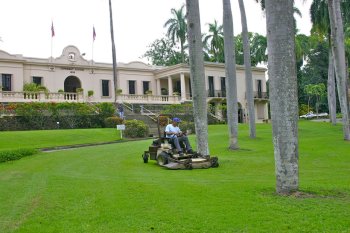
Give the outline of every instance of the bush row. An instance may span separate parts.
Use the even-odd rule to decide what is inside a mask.
[[[39,152],[35,149],[18,149],[16,150],[0,151],[0,163],[14,160],[18,160],[22,158],[22,157],[34,155],[35,154]]]
[[[0,119],[0,130],[26,130],[49,129],[64,128],[62,129],[73,128],[89,128],[106,127],[106,123],[105,119],[114,115],[115,111],[113,104],[109,103],[101,103],[94,105],[83,103],[22,103],[18,104],[11,104],[0,109],[5,116]]]

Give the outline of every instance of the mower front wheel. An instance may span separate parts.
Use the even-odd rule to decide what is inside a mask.
[[[148,160],[149,156],[148,152],[144,152],[144,154],[142,156],[144,163],[148,163]]]

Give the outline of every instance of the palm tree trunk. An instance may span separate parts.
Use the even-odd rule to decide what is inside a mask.
[[[250,137],[252,138],[256,138],[255,114],[254,106],[253,89],[252,73],[251,68],[250,46],[249,42],[247,24],[245,9],[244,5],[243,0],[239,0],[239,4],[241,15],[242,32],[243,46],[244,58],[245,70],[246,96],[248,107],[249,124],[250,132]]]
[[[184,42],[182,41],[180,41],[180,45],[181,55],[181,62],[184,63],[185,63],[185,59],[184,48]]]
[[[337,82],[338,95],[342,114],[343,132],[344,136],[344,140],[350,140],[349,115],[347,99],[346,93],[347,93],[346,69],[345,56],[344,39],[342,19],[339,0],[328,0],[328,8],[330,21],[331,31],[332,44],[332,48],[334,59],[335,70]]]
[[[116,91],[117,89],[117,70],[116,55],[115,46],[114,37],[113,22],[113,18],[112,9],[111,0],[109,0],[109,4],[110,20],[110,28],[111,36],[112,50],[113,68],[113,77],[114,89],[115,103],[117,99]]]
[[[295,48],[295,31],[293,17],[293,1],[287,0],[266,0],[267,33],[268,49],[269,52],[268,61],[270,84],[270,92],[271,114],[273,130],[273,136],[275,163],[276,181],[276,190],[278,194],[289,194],[298,190],[299,183],[298,170],[298,101]]]
[[[328,76],[327,87],[328,103],[330,119],[330,121],[332,125],[336,125],[336,100],[335,85],[334,66],[334,62],[333,58],[332,49],[329,49],[329,57]]]
[[[204,61],[203,46],[201,32],[200,16],[199,9],[199,5],[198,0],[186,0],[186,6],[188,13],[187,15],[188,19],[188,33],[189,55],[191,77],[191,81],[193,89],[193,110],[196,135],[197,135],[197,150],[200,154],[205,155],[209,155],[208,139],[207,112],[206,94],[205,87]]]
[[[238,112],[237,89],[236,73],[235,52],[235,47],[234,38],[232,13],[230,0],[223,0],[223,20],[224,42],[225,68],[226,74],[226,82],[227,90],[226,88],[227,98],[226,96],[227,104],[227,116],[229,132],[229,149],[233,150],[238,148]]]

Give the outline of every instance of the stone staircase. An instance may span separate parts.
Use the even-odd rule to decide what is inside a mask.
[[[142,113],[139,108],[135,107],[136,106],[131,107],[130,105],[124,103],[124,116],[126,120],[133,120],[133,119],[142,121],[147,125],[149,126],[149,136],[152,137],[158,137],[157,114],[150,112],[144,112]]]

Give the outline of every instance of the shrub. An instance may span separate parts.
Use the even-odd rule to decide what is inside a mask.
[[[143,121],[135,120],[127,120],[129,121],[125,121],[125,126],[126,128],[124,132],[125,137],[134,138],[140,137],[144,137],[148,136],[149,130],[148,125],[146,125]]]
[[[119,117],[109,117],[105,119],[104,124],[105,122],[105,127],[108,128],[115,128],[117,124],[118,125],[123,124],[123,119]]]
[[[65,91],[63,89],[59,89],[58,92],[59,93],[63,93]]]
[[[299,115],[304,115],[309,112],[309,108],[308,105],[304,104],[301,104],[299,107]],[[313,109],[314,108],[310,107],[310,111],[313,111]]]
[[[22,158],[23,157],[33,155],[39,152],[35,149],[19,149],[17,150],[12,150],[4,151],[0,151],[0,163],[14,160],[18,160]]]

